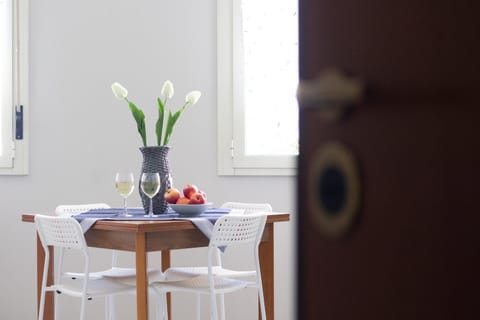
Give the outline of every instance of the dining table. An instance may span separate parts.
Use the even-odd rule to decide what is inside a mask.
[[[110,219],[106,220],[98,219],[85,233],[85,239],[89,247],[128,251],[135,253],[136,282],[136,296],[137,320],[149,320],[147,262],[148,252],[161,251],[160,269],[164,271],[171,266],[171,250],[194,248],[208,246],[209,240],[191,221],[179,219],[165,220],[118,220]],[[266,310],[267,320],[274,320],[274,224],[278,222],[285,222],[290,220],[290,213],[273,212],[268,214],[264,232],[259,247],[260,265]],[[36,250],[37,256],[37,308],[39,304],[45,255],[40,240],[37,234]],[[47,292],[44,313],[44,320],[54,320],[54,300],[52,292]],[[54,271],[54,259],[50,259],[47,280],[47,284],[52,284]],[[22,222],[34,223],[35,213],[26,213],[21,216]],[[50,247],[50,256],[54,258],[54,250]],[[167,305],[170,310],[170,295],[167,300]],[[168,312],[169,320],[172,312]]]

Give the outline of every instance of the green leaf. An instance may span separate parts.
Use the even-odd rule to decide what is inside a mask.
[[[156,123],[156,127],[157,143],[159,146],[161,145],[163,129],[164,120],[165,108],[164,103],[159,99],[161,98],[157,98],[158,108],[158,119]]]
[[[172,125],[173,120],[173,116],[171,110],[169,110],[168,114],[167,123],[163,145],[167,145],[169,141],[173,128],[173,123]]]
[[[132,114],[137,124],[137,129],[142,139],[143,145],[147,146],[146,134],[145,121],[145,116],[142,110],[137,107],[133,102],[129,101],[128,102],[129,106]]]
[[[176,123],[178,120],[184,109],[183,108],[172,114],[173,113],[169,110],[168,120],[165,135],[164,141],[164,145],[167,145],[169,141],[171,135],[173,131],[173,128]]]

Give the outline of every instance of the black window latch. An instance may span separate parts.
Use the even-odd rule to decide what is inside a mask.
[[[23,105],[20,105],[18,109],[18,107],[15,108],[15,112],[16,126],[15,125],[16,131],[15,138],[18,140],[22,140],[23,138]]]

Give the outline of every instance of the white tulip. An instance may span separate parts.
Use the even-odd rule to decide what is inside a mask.
[[[192,105],[196,104],[199,99],[201,95],[201,92],[199,91],[192,91],[186,95],[185,100],[186,102],[192,104]]]
[[[128,93],[127,89],[117,82],[116,82],[112,84],[111,88],[113,92],[113,93],[117,99],[122,100],[126,98],[128,94]]]
[[[165,97],[166,99],[170,99],[173,97],[174,93],[174,89],[173,84],[171,81],[167,80],[163,85],[161,91],[161,95]]]

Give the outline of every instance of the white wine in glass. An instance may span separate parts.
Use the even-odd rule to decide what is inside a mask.
[[[129,172],[131,173],[117,173],[115,177],[115,184],[117,191],[124,200],[124,208],[123,213],[119,215],[121,216],[128,217],[133,216],[128,213],[127,208],[127,200],[128,196],[130,196],[134,189],[134,178],[133,173]]]
[[[141,185],[142,192],[150,198],[150,200],[149,213],[144,216],[149,217],[154,217],[153,210],[153,197],[159,192],[161,183],[160,180],[160,176],[158,172],[154,173],[142,173],[141,177],[141,181],[140,185]]]

